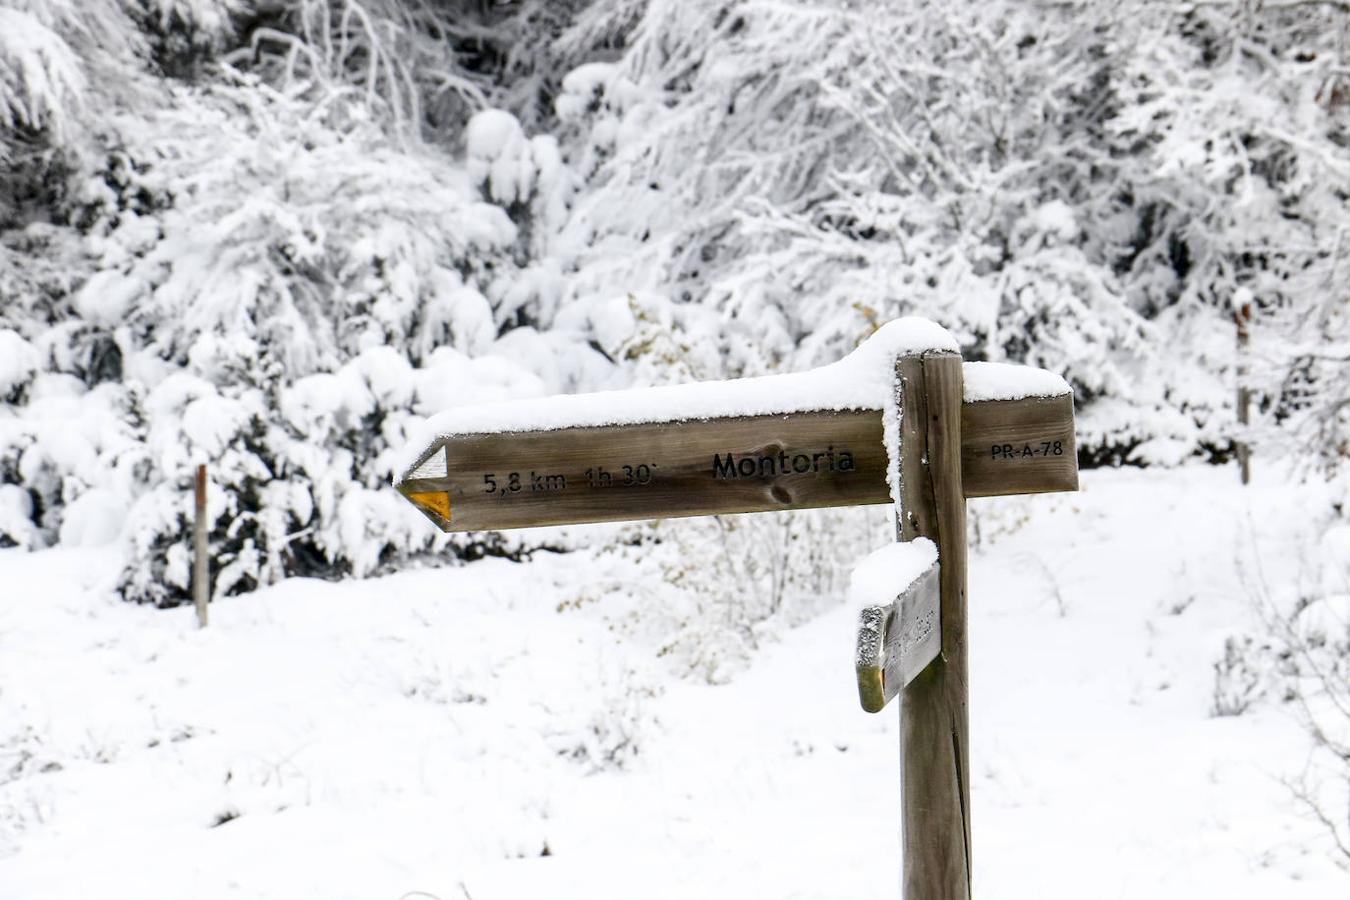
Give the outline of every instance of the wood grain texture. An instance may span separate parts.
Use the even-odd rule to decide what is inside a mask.
[[[964,496],[971,497],[1078,490],[1078,473],[1072,396],[964,403],[961,408],[961,472]]]
[[[901,520],[897,523],[900,540],[929,537],[937,543],[940,567],[942,654],[912,681],[901,694],[903,895],[908,900],[970,900],[971,885],[966,631],[967,627],[965,495],[962,484],[962,374],[960,357],[954,354],[933,353],[896,360],[897,388],[901,409]]]
[[[457,436],[444,439],[427,455],[444,454],[444,476],[403,480],[397,487],[443,530],[460,531],[883,503],[890,503],[880,411],[807,413],[502,434]],[[962,410],[962,475],[967,497],[1076,489],[1077,477],[1071,397],[967,403]],[[1044,456],[1036,453],[1060,441],[1063,454]],[[731,476],[716,464],[730,457],[738,468]],[[1016,453],[992,453],[995,446],[1016,447]],[[753,474],[743,474],[746,459],[752,460]]]
[[[887,502],[886,461],[879,414],[867,411],[748,417],[712,420],[446,438],[446,476],[438,478],[408,479],[397,486],[407,496],[442,492],[448,496],[449,520],[435,514],[425,501],[418,506],[447,531],[469,531],[546,525],[854,505]]]

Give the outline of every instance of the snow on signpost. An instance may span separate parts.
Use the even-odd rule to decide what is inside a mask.
[[[891,501],[882,411],[892,387],[891,359],[908,351],[957,348],[943,330],[924,320],[902,319],[888,324],[842,361],[810,372],[738,380],[533,399],[453,409],[431,419],[400,467],[396,487],[443,531],[471,531],[549,525],[885,503]],[[1077,475],[1071,388],[1058,376],[1040,369],[987,363],[966,363],[967,389],[962,409],[962,472],[966,497],[1076,490]]]
[[[861,607],[855,665],[861,706],[872,713],[901,696],[903,884],[906,900],[970,896],[969,742],[966,643],[966,497],[1077,490],[1072,390],[1062,378],[1042,369],[991,363],[962,363],[957,344],[945,330],[924,319],[901,319],[883,326],[847,358],[811,372],[739,380],[536,399],[454,409],[432,419],[397,469],[396,488],[445,532],[894,502],[899,542],[870,555],[854,572],[852,597]]]

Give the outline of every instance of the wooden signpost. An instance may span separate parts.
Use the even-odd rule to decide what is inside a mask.
[[[793,413],[717,419],[448,435],[437,439],[395,485],[443,531],[457,532],[582,523],[890,503],[881,409],[872,410]],[[960,460],[964,497],[1075,490],[1078,485],[1071,396],[960,403]]]
[[[966,637],[966,498],[1077,490],[1072,393],[1056,376],[1006,379],[962,360],[944,331],[941,339],[927,350],[903,341],[885,359],[892,393],[849,408],[811,409],[787,402],[781,412],[718,415],[675,408],[664,416],[659,389],[635,420],[596,424],[598,399],[576,423],[553,414],[542,428],[529,417],[491,419],[493,428],[470,424],[439,435],[414,458],[394,486],[445,532],[896,502],[898,540],[931,539],[938,561],[896,589],[894,600],[860,611],[856,673],[861,705],[876,713],[894,696],[901,696],[903,879],[906,900],[969,898],[971,869]],[[897,448],[887,453],[886,416],[898,430]],[[736,381],[724,388],[734,397]]]

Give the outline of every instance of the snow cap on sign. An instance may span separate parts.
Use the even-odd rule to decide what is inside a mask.
[[[994,362],[971,362],[963,364],[963,398],[965,402],[1008,400],[1036,397],[1058,397],[1072,394],[1072,389],[1066,380],[1056,373],[1036,367]]]
[[[456,408],[428,419],[411,440],[412,453],[402,458],[395,470],[411,477],[410,470],[437,439],[447,436],[557,430],[572,427],[592,427],[804,412],[880,409],[892,387],[891,361],[897,356],[935,350],[959,352],[959,345],[945,329],[928,319],[907,317],[886,323],[843,360],[807,372],[596,393],[553,396]]]
[[[889,543],[863,557],[854,566],[850,575],[849,602],[856,609],[886,605],[892,602],[937,561],[937,546],[928,538],[918,538],[911,541]]]

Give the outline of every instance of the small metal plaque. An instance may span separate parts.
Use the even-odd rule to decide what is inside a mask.
[[[940,565],[936,562],[917,578],[889,605],[864,607],[859,618],[856,666],[860,702],[864,711],[877,713],[936,658],[941,650],[940,587]]]

